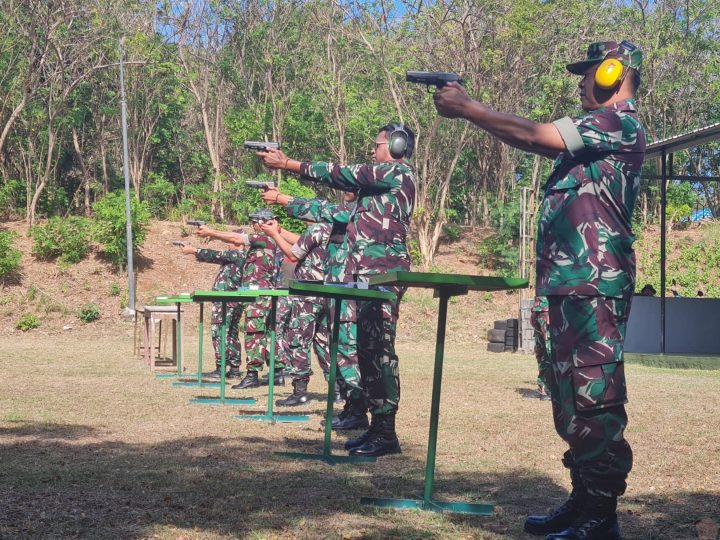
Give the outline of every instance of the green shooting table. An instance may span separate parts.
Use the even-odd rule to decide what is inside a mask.
[[[432,288],[439,299],[439,306],[429,432],[423,499],[392,499],[368,497],[361,498],[361,504],[389,508],[412,509],[420,509],[441,512],[451,512],[481,515],[491,515],[494,507],[490,504],[438,501],[432,499],[433,491],[443,363],[448,301],[452,296],[465,295],[469,290],[492,291],[526,288],[529,284],[526,279],[400,271],[379,275],[375,275],[370,278],[370,285],[396,285],[408,287]]]
[[[276,356],[276,321],[277,299],[280,297],[286,297],[290,294],[287,289],[259,289],[252,291],[259,297],[271,297],[270,331],[269,371],[268,380],[268,401],[266,413],[260,415],[254,414],[245,414],[233,416],[235,419],[261,421],[272,423],[283,422],[305,422],[309,421],[309,416],[305,415],[274,415],[273,410],[274,386],[274,379]]]
[[[220,353],[221,357],[220,374],[220,393],[219,398],[215,398],[200,396],[191,400],[192,404],[222,405],[245,405],[257,403],[254,398],[225,398],[226,382],[226,350],[228,323],[227,319],[226,306],[228,302],[248,303],[256,301],[258,297],[258,290],[243,289],[234,291],[195,291],[192,295],[192,301],[201,303],[206,302],[220,302],[222,305],[222,323],[220,329]],[[202,356],[198,362],[202,363]],[[199,372],[203,369],[200,367]]]
[[[330,363],[328,381],[328,394],[325,418],[323,454],[316,454],[293,452],[276,452],[276,454],[296,459],[320,460],[333,465],[339,463],[361,463],[376,462],[376,457],[354,456],[337,456],[331,454],[331,431],[335,383],[337,375],[337,356],[341,306],[342,300],[390,301],[396,298],[393,293],[370,289],[362,289],[345,286],[341,284],[326,284],[291,281],[289,291],[291,295],[328,298],[331,302],[330,308],[333,313],[332,329],[330,339]]]
[[[180,323],[181,311],[181,304],[194,302],[191,293],[181,293],[173,296],[162,296],[156,297],[156,303],[161,304],[167,304],[176,303],[178,310],[177,316],[178,318],[177,349],[178,353],[178,368],[177,373],[165,373],[156,375],[157,378],[167,378],[188,379],[192,377],[197,377],[197,381],[181,380],[173,383],[173,386],[196,386],[219,387],[219,382],[207,382],[202,380],[202,358],[203,336],[203,311],[204,303],[200,303],[199,338],[198,372],[195,374],[183,374],[181,365],[182,353],[182,341],[181,337],[182,327]]]
[[[183,293],[173,296],[162,296],[156,297],[156,304],[170,304],[175,303],[177,307],[177,328],[176,335],[177,373],[164,373],[156,374],[156,378],[180,378],[183,376],[182,369],[182,340],[181,309],[181,303],[189,303],[193,301],[190,293]]]

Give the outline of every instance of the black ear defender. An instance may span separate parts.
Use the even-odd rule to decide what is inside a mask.
[[[410,136],[403,125],[394,123],[390,125],[391,130],[388,137],[389,142],[388,146],[390,155],[395,159],[399,159],[404,157],[408,158],[412,156],[413,148],[411,143]]]

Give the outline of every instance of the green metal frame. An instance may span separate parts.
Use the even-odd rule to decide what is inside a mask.
[[[392,272],[387,274],[372,276],[370,280],[371,285],[390,284],[411,287],[434,288],[439,304],[430,421],[423,499],[397,499],[362,497],[360,503],[384,508],[409,509],[417,509],[440,512],[464,513],[478,515],[492,515],[495,506],[491,504],[438,501],[433,499],[436,453],[445,340],[448,302],[452,296],[464,295],[470,290],[481,290],[485,291],[518,289],[527,287],[529,282],[525,279],[412,272]]]
[[[203,396],[199,396],[189,401],[193,404],[216,405],[248,405],[257,403],[254,398],[225,398],[226,384],[226,349],[228,322],[227,320],[226,305],[229,302],[240,302],[248,303],[256,300],[258,296],[258,290],[248,290],[236,291],[195,291],[191,297],[194,302],[221,302],[222,306],[222,322],[220,330],[220,335],[221,373],[219,386],[220,390],[219,394],[219,398],[212,398]]]
[[[277,301],[278,297],[285,297],[289,295],[288,289],[260,289],[255,291],[259,297],[271,297],[270,330],[270,351],[268,385],[268,400],[266,414],[256,415],[245,414],[233,416],[234,419],[260,421],[271,423],[280,423],[305,422],[309,421],[309,416],[305,415],[277,415],[273,413],[274,397],[274,377],[276,358],[276,317]]]
[[[332,455],[331,450],[332,419],[334,400],[334,389],[337,376],[337,356],[341,306],[342,299],[358,299],[382,301],[387,301],[396,299],[395,294],[369,289],[357,289],[346,287],[340,285],[307,283],[292,281],[289,290],[292,295],[303,296],[312,296],[332,299],[331,310],[334,314],[330,342],[330,364],[328,380],[328,393],[325,418],[323,452],[319,454],[294,452],[276,452],[276,454],[294,459],[311,460],[320,460],[332,465],[340,463],[371,463],[376,461],[376,457],[354,456],[342,456]]]

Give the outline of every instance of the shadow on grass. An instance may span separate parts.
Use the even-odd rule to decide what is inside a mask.
[[[365,538],[436,538],[438,522],[434,517],[360,506],[360,496],[420,498],[423,490],[424,464],[406,455],[384,458],[375,464],[329,466],[321,462],[291,461],[273,454],[278,450],[322,451],[322,439],[303,440],[301,435],[286,438],[282,443],[261,437],[191,437],[155,444],[130,444],[118,441],[82,442],[82,438],[98,434],[87,426],[21,423],[0,430],[0,538],[66,538],[145,538],[157,534],[175,536],[229,535],[239,537],[270,535],[315,538]],[[441,523],[462,525],[477,530],[478,538],[493,532],[505,538],[525,538],[521,530],[523,516],[530,511],[540,511],[560,503],[567,493],[547,477],[522,469],[508,474],[475,472],[436,475],[435,499],[474,502],[494,501],[498,511],[489,518],[446,513]],[[629,504],[641,510],[622,514],[621,519],[627,538],[692,538],[694,521],[720,508],[720,496],[716,493],[675,493],[671,500],[661,497],[628,497]],[[332,453],[341,453],[337,440]]]

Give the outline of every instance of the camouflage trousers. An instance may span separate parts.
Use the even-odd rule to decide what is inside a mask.
[[[550,338],[548,330],[549,317],[548,312],[549,308],[547,298],[543,296],[536,296],[534,302],[531,313],[531,324],[534,330],[535,343],[534,352],[538,365],[538,371],[537,384],[539,389],[549,395],[548,381],[551,376],[552,365],[550,354]]]
[[[349,400],[356,400],[361,398],[363,394],[357,351],[357,309],[354,302],[343,301],[341,306],[340,323],[338,331],[338,341],[337,362],[338,376],[347,386]],[[323,307],[318,317],[314,345],[314,350],[320,366],[327,378],[330,364],[330,345],[331,321],[333,317],[329,299],[321,299]]]
[[[399,304],[406,287],[390,286],[385,289],[396,294],[397,300],[393,302],[358,302],[357,327],[357,346],[359,366],[364,390],[368,398],[371,413],[375,415],[384,415],[394,412],[398,409],[400,395],[399,360],[394,349],[397,323],[399,316]]]
[[[269,365],[270,353],[270,338],[268,325],[270,317],[270,298],[266,297],[246,307],[244,312],[245,316],[244,326],[245,338],[245,345],[248,371],[262,371],[264,365]],[[282,358],[277,354],[278,348],[276,342],[276,370],[283,370],[285,366],[282,361]]]
[[[239,324],[243,311],[242,306],[236,303],[228,303],[226,306],[226,323],[228,326],[226,337],[226,363],[233,368],[239,368],[241,364],[241,346],[238,333],[239,329]],[[222,302],[212,302],[211,323],[211,336],[214,349],[216,366],[219,370],[221,363],[221,353],[220,348],[221,338],[222,314]]]
[[[285,363],[285,359],[284,352],[287,348],[287,340],[288,330],[291,318],[291,314],[293,302],[297,297],[285,296],[277,297],[276,312],[276,324],[275,328],[276,342],[276,362]]]
[[[548,296],[549,308],[548,315],[552,368],[549,383],[556,432],[570,445],[562,461],[571,471],[574,486],[585,488],[591,495],[608,497],[622,495],[626,488],[626,478],[632,467],[633,456],[629,443],[623,438],[628,419],[624,408],[627,394],[624,373],[623,348],[630,301],[601,297]]]
[[[310,351],[314,341],[318,325],[318,318],[324,308],[324,304],[319,298],[307,297],[293,297],[291,312],[283,340],[282,356],[286,372],[291,375],[293,379],[302,379],[309,378],[312,373],[310,366]]]

